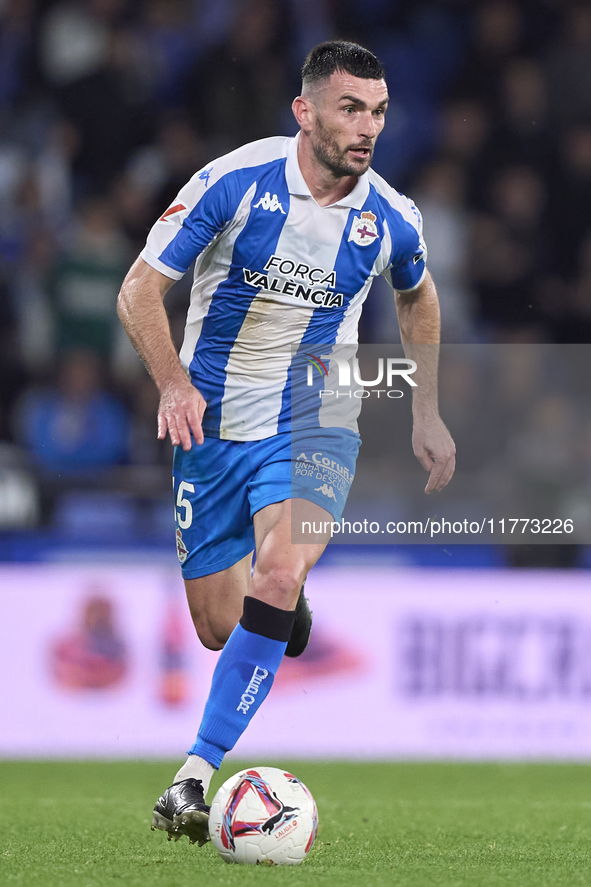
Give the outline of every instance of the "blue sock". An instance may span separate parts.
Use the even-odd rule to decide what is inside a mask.
[[[221,653],[214,672],[210,691],[196,741],[188,752],[202,757],[216,768],[220,767],[224,754],[233,747],[268,694],[285,651],[293,625],[296,611],[287,611],[272,606],[248,595],[244,601],[243,616],[229,638]]]

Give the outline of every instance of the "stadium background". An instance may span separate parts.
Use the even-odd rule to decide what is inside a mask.
[[[155,218],[169,205],[181,185],[209,159],[255,138],[295,132],[289,104],[299,89],[299,65],[312,44],[337,36],[364,42],[384,61],[391,97],[386,129],[377,146],[374,168],[419,205],[443,310],[445,343],[586,344],[591,328],[591,11],[588,4],[555,0],[468,2],[285,0],[27,2],[0,2],[0,535],[1,641],[2,673],[16,675],[0,689],[1,755],[178,755],[193,736],[215,658],[199,649],[185,611],[173,546],[169,443],[155,441],[156,391],[118,325],[114,304],[120,283]],[[286,751],[314,756],[589,757],[588,700],[591,693],[590,606],[586,579],[589,556],[586,546],[413,546],[331,547],[309,581],[317,617],[317,639],[304,660],[282,666],[276,692],[240,750],[251,755],[276,752],[278,737]],[[364,310],[361,337],[366,343],[398,340],[390,293],[377,282]],[[173,331],[180,344],[190,282],[190,274],[166,299]],[[579,451],[582,489],[590,483],[591,445]],[[361,699],[369,738],[355,732]],[[359,593],[368,604],[366,622],[357,616]],[[548,421],[560,424],[565,414],[556,403]]]

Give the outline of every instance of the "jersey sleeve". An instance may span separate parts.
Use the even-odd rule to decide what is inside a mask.
[[[242,197],[237,177],[221,170],[216,174],[216,162],[194,174],[188,183],[182,188],[177,197],[152,227],[141,256],[149,265],[168,277],[176,280],[182,278],[192,263],[220,233],[233,217]]]
[[[383,273],[386,278],[393,288],[400,292],[411,291],[421,284],[426,274],[427,249],[422,232],[422,217],[418,209],[412,201],[404,197],[401,216],[392,224],[392,252],[390,258],[390,263]]]

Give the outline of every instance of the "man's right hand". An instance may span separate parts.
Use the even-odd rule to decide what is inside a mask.
[[[199,391],[191,383],[187,378],[168,385],[161,390],[158,418],[158,439],[164,439],[168,430],[171,441],[174,446],[182,445],[184,451],[188,451],[192,448],[191,432],[196,444],[203,444],[204,438],[201,423],[206,406],[206,402]]]

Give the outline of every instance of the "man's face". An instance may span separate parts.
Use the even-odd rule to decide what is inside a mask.
[[[316,108],[310,133],[310,141],[317,161],[336,176],[359,176],[366,172],[371,163],[376,140],[384,125],[388,96],[385,80],[371,80],[355,77],[347,73],[334,73],[310,93],[310,99]]]

